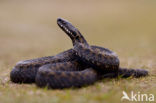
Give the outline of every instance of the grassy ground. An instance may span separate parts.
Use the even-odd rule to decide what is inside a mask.
[[[153,93],[156,97],[156,27],[156,3],[154,0],[128,1],[118,1],[86,0],[72,1],[74,0],[61,1],[57,0],[51,1],[35,1],[27,0],[29,1],[16,0],[12,1],[6,0],[1,0],[0,3],[0,103],[88,103],[109,103],[107,102],[115,103],[119,103],[122,96],[122,91],[126,91],[129,95],[131,91],[145,93]],[[141,68],[149,70],[150,76],[144,78],[136,79],[131,78],[125,79],[105,79],[101,82],[95,83],[94,85],[78,89],[53,90],[41,89],[32,84],[33,85],[21,84],[21,85],[10,82],[9,75],[10,72],[15,63],[21,60],[29,59],[39,57],[53,55],[68,49],[72,47],[71,41],[59,28],[56,23],[56,17],[61,17],[67,19],[77,26],[82,33],[87,39],[89,43],[109,48],[117,53],[119,56],[122,67],[135,68]]]

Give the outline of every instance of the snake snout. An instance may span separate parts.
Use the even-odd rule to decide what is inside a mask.
[[[58,17],[57,22],[61,27],[62,24],[62,26],[67,24],[68,22],[65,20],[61,18],[59,18]]]

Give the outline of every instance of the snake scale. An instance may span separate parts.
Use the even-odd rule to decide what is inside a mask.
[[[68,88],[73,87],[80,87],[91,84],[95,83],[95,82],[104,78],[111,77],[116,77],[120,76],[124,78],[132,76],[133,77],[140,77],[149,75],[147,70],[139,69],[134,69],[120,68],[119,63],[120,63],[117,55],[112,51],[106,48],[101,47],[97,46],[89,45],[86,40],[76,27],[75,28],[72,24],[65,20],[58,17],[57,22],[58,26],[71,38],[73,46],[74,47],[70,49],[60,53],[55,56],[52,56],[44,57],[28,60],[18,62],[12,70],[10,74],[10,78],[12,82],[17,83],[36,83],[37,86],[42,87],[46,87],[56,89]]]

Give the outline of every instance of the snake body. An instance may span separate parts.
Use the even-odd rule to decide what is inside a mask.
[[[33,83],[35,82],[37,86],[41,87],[56,88],[65,88],[76,87],[80,87],[94,83],[102,78],[111,77],[119,77],[117,76],[128,77],[132,76],[135,77],[140,77],[148,75],[148,71],[141,69],[134,69],[120,68],[119,65],[119,60],[117,55],[112,51],[106,48],[90,45],[87,42],[83,36],[79,31],[79,30],[72,25],[72,24],[65,20],[60,18],[58,18],[57,23],[60,28],[71,38],[73,44],[73,48],[58,54],[59,55],[46,57],[22,61],[18,62],[13,69],[10,74],[11,81],[17,83]]]

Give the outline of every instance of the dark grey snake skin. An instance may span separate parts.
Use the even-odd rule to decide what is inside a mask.
[[[11,81],[17,83],[31,83],[35,82],[37,86],[41,87],[56,88],[64,88],[77,87],[81,87],[87,85],[92,84],[98,80],[108,77],[119,77],[117,76],[126,77],[139,77],[146,76],[148,75],[148,71],[141,69],[132,69],[120,68],[119,65],[119,60],[116,54],[108,49],[96,46],[90,46],[80,32],[72,24],[67,21],[60,18],[58,18],[57,22],[60,28],[71,38],[73,45],[73,49],[68,50],[61,53],[55,56],[44,57],[35,59],[22,61],[18,62],[11,72],[10,75]]]

